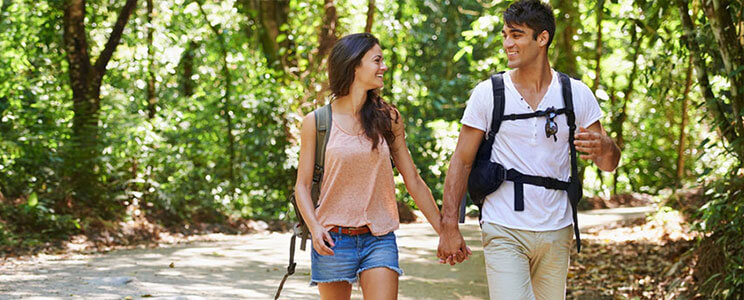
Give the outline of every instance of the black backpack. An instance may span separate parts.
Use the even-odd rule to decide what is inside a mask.
[[[316,131],[316,140],[315,159],[311,191],[311,197],[313,202],[313,206],[317,209],[320,192],[320,188],[324,173],[324,162],[326,145],[329,139],[332,121],[332,115],[331,104],[328,104],[314,111]],[[284,284],[288,277],[295,273],[296,263],[294,259],[296,239],[300,237],[300,250],[306,250],[306,241],[311,238],[309,230],[299,210],[294,192],[288,197],[295,214],[298,222],[293,227],[293,234],[291,237],[289,263],[287,270],[279,286],[274,299],[278,299]]]
[[[570,82],[570,78],[565,74],[558,72],[565,107],[560,109],[549,108],[541,111],[536,111],[532,113],[504,115],[505,93],[504,89],[503,72],[491,76],[494,105],[492,115],[491,129],[480,145],[468,179],[468,191],[471,199],[481,211],[486,196],[497,190],[503,181],[509,180],[514,182],[514,203],[515,211],[524,211],[523,185],[528,184],[540,186],[550,189],[565,190],[571,205],[575,236],[577,241],[577,251],[581,250],[581,244],[577,216],[577,206],[582,196],[582,184],[578,176],[576,152],[574,141],[574,134],[576,129],[575,118]],[[523,119],[539,117],[545,117],[550,114],[558,115],[566,113],[569,130],[569,142],[571,161],[571,174],[568,182],[549,177],[536,176],[524,174],[514,169],[506,169],[503,165],[491,162],[490,158],[496,134],[499,130],[502,121]]]

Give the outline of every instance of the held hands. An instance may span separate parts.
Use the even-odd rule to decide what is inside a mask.
[[[311,233],[312,237],[312,241],[313,247],[318,254],[326,256],[335,255],[331,248],[335,245],[333,240],[329,232],[325,230],[322,226],[317,226]]]
[[[447,264],[454,265],[468,259],[472,252],[465,242],[458,228],[442,228],[442,231],[440,235],[439,244],[437,254],[440,264]]]

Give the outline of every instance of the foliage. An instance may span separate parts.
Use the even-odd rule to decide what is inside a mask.
[[[6,205],[0,206],[0,253],[4,252],[9,253],[14,249],[32,249],[43,246],[47,240],[66,239],[70,234],[78,232],[80,228],[79,220],[70,215],[55,213],[54,209],[49,207],[50,203],[39,198],[36,193],[31,193],[26,202],[18,205]]]
[[[702,222],[696,224],[699,230],[705,234],[701,241],[702,249],[712,249],[709,253],[701,252],[701,267],[702,279],[701,290],[715,298],[728,299],[740,299],[744,290],[744,256],[744,242],[741,238],[744,234],[744,193],[744,177],[733,173],[729,180],[721,180],[712,182],[706,189],[707,203],[700,209],[698,217]],[[710,267],[710,265],[719,267]]]

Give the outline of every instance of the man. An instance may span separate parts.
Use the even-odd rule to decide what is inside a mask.
[[[612,139],[608,137],[599,121],[602,113],[592,91],[578,80],[570,79],[570,84],[574,116],[555,111],[565,107],[561,78],[550,66],[547,51],[555,33],[555,19],[550,6],[536,0],[524,0],[511,4],[504,13],[503,45],[507,54],[509,71],[503,72],[503,115],[532,115],[528,118],[503,119],[493,139],[490,161],[501,164],[510,173],[496,191],[485,196],[481,211],[482,239],[491,299],[564,299],[573,224],[572,208],[565,189],[569,181],[579,183],[572,174],[568,120],[575,119],[574,143],[576,151],[583,153],[579,158],[592,161],[603,171],[613,171],[617,166],[620,156],[620,150]],[[470,253],[457,226],[459,202],[466,192],[468,179],[478,148],[491,128],[494,94],[492,80],[486,80],[477,85],[473,91],[462,119],[463,124],[445,181],[440,240],[438,254],[440,260],[449,263],[462,262]],[[520,182],[512,175],[555,178],[563,182],[564,190]]]

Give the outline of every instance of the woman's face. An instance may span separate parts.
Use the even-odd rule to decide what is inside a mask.
[[[370,50],[366,52],[361,61],[360,65],[355,68],[355,75],[354,84],[358,84],[366,90],[375,89],[383,87],[383,74],[388,68],[383,61],[382,51],[379,45],[375,45]]]

